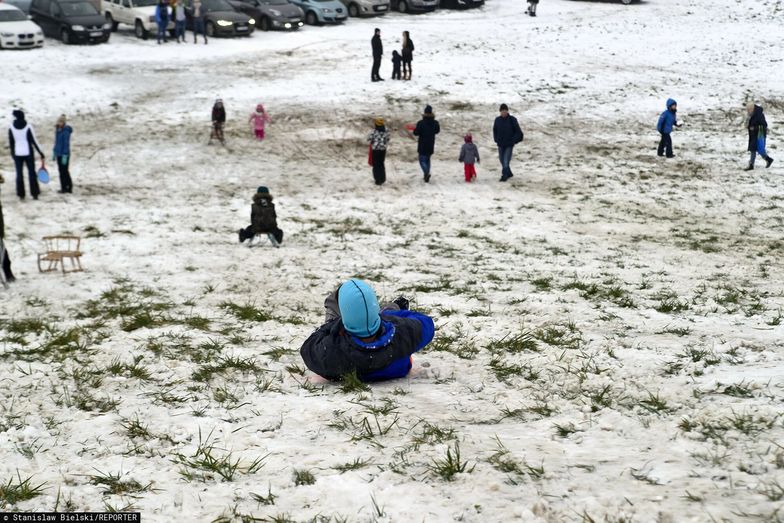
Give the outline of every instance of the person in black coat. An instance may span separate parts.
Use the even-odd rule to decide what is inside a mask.
[[[412,65],[414,46],[413,42],[410,37],[408,30],[403,32],[402,52],[403,74],[403,80],[411,80],[412,70]]]
[[[383,55],[383,45],[381,39],[381,32],[377,27],[371,40],[372,53],[373,57],[373,62],[371,74],[371,79],[373,82],[380,81],[384,81],[384,79],[380,77],[379,72]]]
[[[499,158],[502,168],[502,175],[500,181],[504,182],[513,176],[510,166],[514,145],[523,141],[524,135],[516,118],[509,114],[509,110],[507,104],[501,104],[500,109],[500,115],[495,120],[493,128],[493,132],[494,140],[498,147],[499,154]]]
[[[27,166],[31,195],[36,201],[40,193],[39,185],[34,163],[34,148],[38,153],[43,161],[45,157],[38,144],[33,130],[26,120],[24,112],[20,110],[13,110],[14,121],[8,132],[10,152],[15,164],[16,172],[16,188],[17,196],[21,199],[25,199],[25,189],[23,173],[23,167]]]
[[[2,260],[2,268],[6,282],[12,282],[16,280],[11,270],[11,263],[4,240],[4,221],[2,203],[0,200],[0,257]],[[3,178],[0,174],[0,183],[4,182]]]
[[[416,125],[413,135],[418,137],[418,147],[419,161],[424,177],[424,181],[428,184],[430,179],[431,157],[434,153],[435,138],[440,132],[440,127],[439,123],[436,119],[431,106],[427,104],[422,118]]]
[[[264,186],[260,186],[254,195],[251,210],[251,225],[238,231],[239,242],[242,243],[247,239],[251,240],[257,235],[262,234],[266,234],[275,247],[279,247],[283,238],[283,231],[278,228],[275,207],[273,200],[268,188]]]
[[[773,159],[766,154],[766,140],[768,129],[767,123],[762,108],[759,104],[749,103],[747,109],[749,116],[747,126],[749,135],[748,148],[750,155],[749,163],[745,170],[753,170],[757,153],[766,161],[766,168],[771,166]]]

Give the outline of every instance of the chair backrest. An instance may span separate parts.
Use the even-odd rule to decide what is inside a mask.
[[[57,236],[49,236],[43,237],[48,252],[62,252],[66,251],[71,252],[78,252],[80,249],[80,245],[81,237],[70,235],[59,235]]]

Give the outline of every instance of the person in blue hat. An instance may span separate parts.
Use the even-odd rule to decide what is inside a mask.
[[[674,127],[680,127],[677,118],[677,102],[671,98],[666,101],[667,109],[661,113],[657,123],[657,130],[661,136],[657,151],[657,155],[661,157],[666,155],[667,158],[674,158],[671,136]]]
[[[243,229],[239,229],[238,234],[239,242],[243,243],[246,239],[252,242],[256,235],[266,234],[274,247],[279,247],[283,238],[283,231],[278,228],[275,207],[273,200],[268,188],[264,186],[260,186],[254,195],[251,210],[251,225]]]
[[[326,311],[325,323],[314,332],[302,345],[300,353],[306,366],[313,372],[326,379],[338,380],[354,371],[362,381],[369,382],[401,378],[408,374],[412,366],[412,354],[421,350],[432,341],[435,331],[434,322],[430,317],[408,309],[408,301],[401,296],[392,303],[380,308],[375,292],[365,281],[351,278],[327,297],[324,304]]]

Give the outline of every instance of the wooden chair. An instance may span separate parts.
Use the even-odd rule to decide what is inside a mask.
[[[58,236],[48,236],[43,238],[46,248],[46,253],[38,253],[38,267],[40,272],[49,272],[56,271],[59,264],[63,273],[83,271],[80,261],[81,256],[80,245],[81,238],[77,236],[63,235]],[[70,270],[66,270],[65,263],[66,258],[70,260],[71,266]],[[43,269],[42,262],[47,262],[47,267]]]

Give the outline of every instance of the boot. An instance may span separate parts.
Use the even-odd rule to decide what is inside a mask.
[[[239,239],[239,243],[243,243],[246,238],[243,229],[239,229],[238,234]]]
[[[773,159],[770,157],[769,156],[766,160],[766,168],[769,168],[773,162]]]
[[[752,164],[748,164],[746,168],[744,168],[744,171],[750,171],[754,169],[754,165]]]

